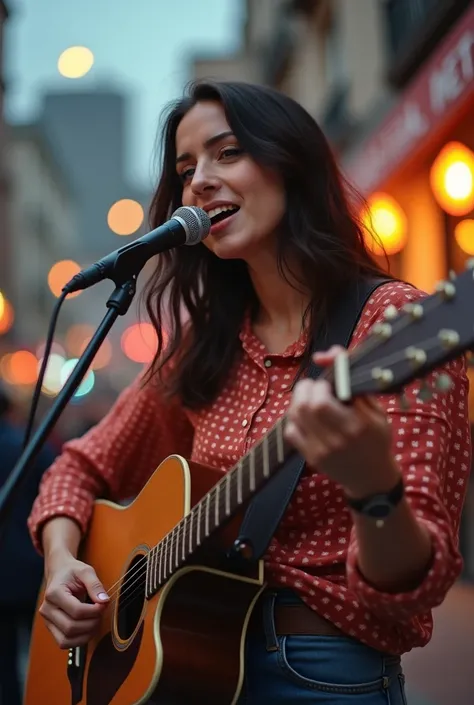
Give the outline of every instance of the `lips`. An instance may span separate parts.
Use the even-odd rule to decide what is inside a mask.
[[[214,224],[220,222],[234,214],[239,211],[239,207],[233,204],[228,204],[217,206],[207,211],[213,225]]]
[[[233,221],[238,215],[240,209],[229,211],[219,217],[211,219],[211,228],[210,233],[214,235],[223,232]]]

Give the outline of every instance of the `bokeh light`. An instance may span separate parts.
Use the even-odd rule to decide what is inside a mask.
[[[0,321],[2,317],[3,317],[5,305],[5,299],[3,294],[0,290]]]
[[[148,363],[152,361],[157,349],[157,338],[156,333],[151,323],[138,323],[130,326],[123,333],[121,339],[121,346],[124,353],[130,360],[139,363]]]
[[[458,245],[467,255],[474,255],[474,219],[464,219],[457,224],[454,231],[455,238]]]
[[[14,311],[12,306],[6,298],[2,297],[2,314],[0,317],[0,335],[7,333],[12,327],[14,322]]]
[[[474,207],[474,153],[462,143],[453,141],[445,145],[436,158],[430,170],[430,182],[433,193],[438,203],[444,211],[453,216],[463,216],[469,213]]]
[[[110,362],[112,357],[112,346],[109,340],[106,338],[97,352],[95,357],[91,364],[91,369],[96,370],[102,369],[107,366]],[[91,340],[91,336],[84,339],[80,349],[79,355],[83,355],[82,354]]]
[[[83,46],[72,46],[62,52],[59,57],[57,65],[59,73],[63,76],[70,79],[77,79],[82,77],[90,71],[94,63],[94,56],[91,50]]]
[[[368,213],[364,218],[364,224],[366,228],[366,241],[369,248],[375,255],[393,255],[402,250],[407,240],[407,219],[399,204],[389,195],[385,193],[374,193],[368,200],[370,217]]]
[[[54,296],[59,297],[61,294],[63,288],[69,281],[73,277],[81,271],[80,265],[72,260],[62,260],[55,263],[51,268],[48,274],[48,284],[50,289]],[[68,298],[72,298],[83,292],[80,291],[69,294]]]
[[[54,340],[51,345],[51,353],[55,353],[64,357],[66,356],[65,350],[61,344]],[[44,357],[45,350],[46,346],[46,342],[41,342],[37,347],[35,353],[37,358],[40,359]]]
[[[76,397],[81,397],[86,395],[93,389],[95,381],[95,376],[93,371],[89,370],[73,396]],[[64,362],[61,368],[60,374],[61,388],[65,384],[78,362],[78,358],[73,358]]]
[[[2,375],[7,383],[14,385],[34,385],[37,379],[37,358],[32,352],[25,350],[19,350],[4,357],[2,363]]]
[[[113,204],[110,208],[107,215],[107,222],[110,229],[116,234],[122,236],[130,235],[138,230],[142,224],[144,219],[144,212],[142,207],[138,202],[131,199],[121,199]]]
[[[69,356],[74,357],[79,357],[82,353],[85,341],[90,339],[94,332],[93,326],[89,324],[73,324],[67,331],[65,338],[65,345]]]
[[[43,382],[42,389],[43,393],[49,396],[55,396],[60,390],[62,386],[61,377],[61,371],[65,361],[64,357],[53,352],[49,357]],[[40,359],[38,365],[38,372],[42,363],[42,359]]]

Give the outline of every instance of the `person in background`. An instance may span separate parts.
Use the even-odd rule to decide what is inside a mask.
[[[9,512],[5,523],[0,528],[0,705],[21,705],[23,680],[22,663],[26,655],[38,595],[43,575],[43,562],[35,550],[28,532],[27,521],[42,476],[58,454],[49,443],[40,452]],[[22,452],[25,429],[14,421],[14,404],[5,390],[0,385],[0,487],[4,484]]]
[[[116,500],[136,495],[165,456],[175,453],[227,471],[286,413],[286,438],[306,459],[306,470],[264,559],[267,589],[246,643],[246,673],[241,702],[250,705],[298,703],[403,705],[405,698],[400,655],[431,640],[433,608],[441,603],[462,569],[457,533],[470,465],[468,384],[462,357],[442,366],[453,382],[448,394],[419,399],[420,382],[407,385],[408,410],[402,409],[394,395],[358,399],[348,406],[337,401],[327,381],[306,379],[313,334],[328,323],[328,302],[346,295],[350,285],[384,274],[368,252],[359,210],[317,123],[296,101],[270,88],[239,83],[197,83],[170,109],[164,126],[162,174],[151,207],[151,227],[158,227],[181,204],[206,209],[213,225],[207,238],[197,246],[176,248],[160,256],[148,288],[148,309],[160,342],[154,363],[120,397],[108,415],[82,438],[69,442],[42,482],[29,523],[36,547],[44,552],[48,583],[40,612],[61,649],[87,643],[111,600],[95,571],[76,558],[81,539],[86,532],[96,497],[105,495]],[[364,341],[373,325],[383,320],[388,304],[400,309],[425,295],[402,281],[384,282],[368,299],[353,334],[350,349]],[[368,508],[375,501],[390,509],[382,523],[375,521]],[[334,349],[314,357],[322,367],[334,362]],[[172,318],[165,350],[162,330],[165,313]]]

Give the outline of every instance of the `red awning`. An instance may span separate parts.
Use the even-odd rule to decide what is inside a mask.
[[[360,190],[368,194],[381,187],[400,167],[418,156],[433,140],[439,133],[447,129],[474,99],[474,5],[460,19],[417,73],[394,107],[371,136],[357,146],[355,153],[346,156],[343,166],[347,176]]]

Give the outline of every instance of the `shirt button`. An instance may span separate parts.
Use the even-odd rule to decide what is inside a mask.
[[[242,427],[246,427],[248,424],[248,420],[244,419],[242,422]]]
[[[272,361],[269,359],[265,359],[264,363],[265,367],[269,368],[270,367],[272,366]]]

